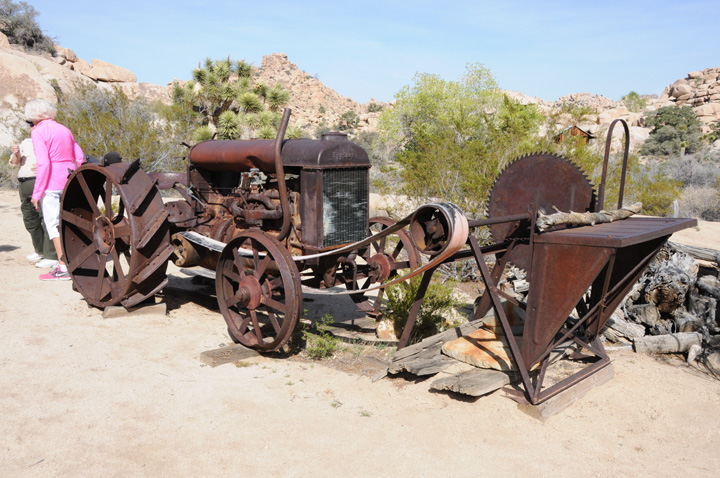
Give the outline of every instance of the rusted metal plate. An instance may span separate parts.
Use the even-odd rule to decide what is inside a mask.
[[[673,232],[695,225],[695,219],[641,218],[632,218],[611,223],[565,229],[536,235],[530,279],[531,286],[529,295],[522,350],[522,357],[528,368],[542,359],[570,314],[592,284],[592,293],[589,303],[592,313],[585,317],[588,339],[594,338],[627,292],[632,286],[657,251]]]
[[[524,362],[528,368],[537,361],[546,350],[579,301],[606,265],[612,252],[611,248],[585,247],[551,244],[536,244],[530,281],[531,285],[530,289],[521,349]]]
[[[591,246],[620,248],[647,241],[664,236],[668,236],[675,232],[697,225],[697,220],[689,218],[633,217],[624,220],[615,222],[553,231],[537,235],[534,240],[536,243],[573,244],[584,246]]]

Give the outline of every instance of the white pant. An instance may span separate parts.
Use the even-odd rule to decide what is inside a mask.
[[[59,230],[60,198],[63,190],[46,190],[42,198],[41,203],[43,217],[48,235],[51,240],[60,237]]]

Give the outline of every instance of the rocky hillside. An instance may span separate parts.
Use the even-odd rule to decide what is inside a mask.
[[[293,111],[293,117],[297,125],[311,131],[323,124],[330,127],[338,123],[342,114],[351,111],[355,112],[360,120],[358,129],[374,130],[379,113],[367,113],[368,105],[373,103],[381,104],[372,98],[367,104],[360,104],[347,97],[343,97],[335,91],[325,86],[320,80],[301,70],[294,64],[290,62],[284,53],[273,53],[262,58],[261,66],[256,73],[256,79],[262,81],[268,85],[279,83],[290,92],[290,101],[288,105]]]
[[[20,46],[10,44],[4,34],[0,33],[0,147],[6,147],[18,139],[16,133],[17,127],[24,124],[23,114],[25,102],[35,98],[42,98],[54,104],[57,102],[57,93],[70,91],[74,85],[94,85],[101,88],[107,88],[114,84],[120,87],[130,96],[140,95],[155,100],[170,102],[169,87],[137,82],[135,75],[127,69],[94,59],[89,63],[77,57],[73,50],[56,46],[58,54],[54,57],[49,54],[26,50]]]
[[[130,96],[140,96],[153,100],[169,103],[171,99],[171,83],[165,86],[137,82],[134,74],[127,69],[96,59],[86,62],[69,49],[56,45],[57,56],[27,50],[17,45],[11,45],[0,32],[0,147],[6,147],[16,140],[18,126],[23,125],[22,111],[25,103],[32,98],[42,98],[53,103],[57,103],[57,93],[70,91],[75,84],[94,85],[101,88],[120,87]],[[278,82],[291,93],[288,106],[293,110],[292,122],[312,133],[319,126],[331,127],[338,123],[342,114],[353,110],[359,119],[358,130],[374,130],[379,113],[367,113],[368,104],[361,104],[341,95],[324,85],[316,78],[301,70],[281,52],[263,57],[261,66],[255,71],[256,79],[270,86]]]
[[[78,57],[72,50],[57,45],[56,57],[26,50],[17,45],[10,45],[5,36],[0,33],[0,147],[8,146],[16,140],[18,126],[23,124],[22,109],[26,101],[35,98],[43,98],[54,103],[58,92],[67,92],[77,83],[105,88],[118,86],[131,96],[140,96],[169,103],[171,99],[171,85],[157,85],[137,82],[134,74],[125,68],[95,59],[88,62]],[[559,127],[577,126],[602,139],[612,120],[623,118],[629,123],[633,149],[639,147],[648,137],[650,129],[644,127],[644,116],[662,106],[676,105],[690,105],[706,126],[720,120],[720,67],[691,73],[667,87],[660,98],[650,96],[645,111],[632,112],[621,102],[615,102],[605,97],[588,93],[576,93],[551,102],[512,91],[505,91],[509,96],[525,104],[535,104],[546,113],[556,110],[566,103],[592,107],[596,114],[586,116],[579,125],[570,115],[559,115]],[[339,94],[288,60],[284,52],[264,56],[255,73],[256,79],[270,86],[279,82],[290,94],[289,107],[293,109],[293,123],[311,133],[319,126],[333,127],[344,113],[353,110],[359,119],[358,130],[375,130],[379,113],[368,113],[368,104],[380,102],[371,100],[366,104],[361,104]]]
[[[662,94],[660,100],[668,104],[691,105],[697,117],[706,125],[720,121],[720,67],[716,67],[689,73],[686,78],[680,79],[667,87]]]

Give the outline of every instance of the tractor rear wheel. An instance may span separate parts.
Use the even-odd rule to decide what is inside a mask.
[[[81,166],[69,178],[61,199],[60,228],[64,258],[75,287],[91,305],[102,308],[117,305],[132,307],[152,296],[167,284],[167,262],[173,251],[170,241],[168,215],[155,183],[136,163],[118,163],[106,166],[91,164]]]

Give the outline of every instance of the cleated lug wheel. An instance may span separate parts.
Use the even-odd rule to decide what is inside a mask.
[[[166,272],[168,260],[174,249],[170,243],[169,225],[163,202],[154,182],[136,163],[117,163],[105,167],[95,164],[82,165],[69,178],[61,200],[60,225],[63,253],[75,288],[91,305],[102,308],[117,305],[132,307],[152,296],[167,284]]]

